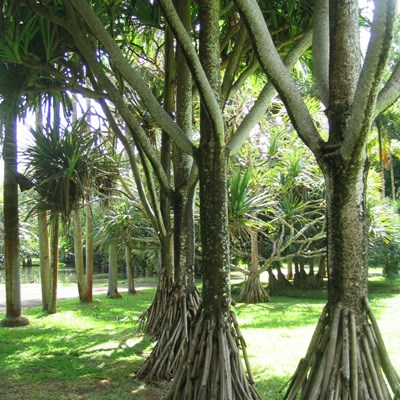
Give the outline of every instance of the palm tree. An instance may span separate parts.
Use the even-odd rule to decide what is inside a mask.
[[[2,323],[5,326],[23,326],[28,324],[29,320],[22,315],[20,292],[20,270],[19,221],[18,198],[18,182],[17,159],[17,121],[19,110],[19,100],[24,81],[27,78],[25,69],[8,64],[2,63],[0,66],[0,87],[2,98],[2,127],[4,134],[3,154],[4,166],[4,258],[6,278],[6,316]]]
[[[31,129],[35,144],[27,150],[27,157],[29,161],[31,178],[35,183],[35,188],[38,194],[37,205],[38,210],[49,210],[51,214],[52,240],[51,250],[52,280],[54,290],[57,280],[58,248],[58,241],[59,217],[66,224],[72,214],[78,215],[82,200],[86,198],[89,189],[98,175],[104,172],[99,168],[101,155],[96,146],[96,135],[88,130],[85,116],[58,132],[57,128],[46,126],[41,129]],[[80,301],[87,301],[87,293],[82,264],[81,269],[77,271]],[[56,312],[56,295],[53,291],[49,311],[52,313]],[[80,225],[77,219],[76,224],[77,229]]]

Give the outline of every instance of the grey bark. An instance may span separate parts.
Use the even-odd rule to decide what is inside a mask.
[[[87,296],[87,301],[92,303],[93,299],[93,283],[94,261],[94,251],[93,228],[93,219],[92,208],[90,203],[86,203],[85,207],[86,211],[85,215],[86,217],[86,233],[85,231],[86,239],[85,245],[86,274]]]
[[[18,193],[17,170],[17,97],[10,96],[4,126],[4,142],[3,146],[4,176],[3,184],[4,192],[4,201],[3,205],[4,215],[4,255],[6,299],[6,314],[5,318],[1,323],[5,326],[21,326],[29,324],[29,320],[22,315],[21,297],[20,290],[20,251],[19,228],[19,216]]]
[[[118,242],[116,237],[110,238],[109,251],[109,261],[108,284],[108,288],[107,297],[112,298],[122,298],[118,291]]]
[[[49,237],[48,220],[46,211],[40,211],[38,214],[38,228],[39,246],[40,268],[41,287],[42,297],[42,302],[43,310],[47,310],[49,305],[50,297],[50,256]]]
[[[84,265],[83,242],[83,238],[81,220],[81,212],[80,208],[76,207],[73,213],[74,227],[74,244],[75,266],[76,276],[78,288],[79,298],[81,302],[87,302],[87,288],[85,276]]]

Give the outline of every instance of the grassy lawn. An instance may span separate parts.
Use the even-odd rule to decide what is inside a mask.
[[[151,387],[135,380],[134,375],[151,349],[152,341],[138,332],[135,323],[139,315],[149,305],[155,289],[147,289],[136,295],[126,295],[120,300],[112,300],[100,295],[92,305],[81,305],[76,300],[60,301],[59,313],[49,316],[43,314],[40,308],[25,309],[24,314],[30,317],[31,325],[24,328],[0,328],[0,398],[4,400],[19,399],[27,400],[80,399],[90,400],[99,399],[120,400],[129,399],[158,400],[168,388],[167,384],[160,387]],[[237,303],[235,309],[246,340],[258,391],[264,400],[282,399],[279,391],[294,371],[300,358],[304,356],[316,323],[325,301],[325,292],[312,292],[292,291],[273,296],[271,303],[252,305]],[[370,287],[372,305],[394,365],[400,372],[400,343],[398,329],[400,325],[400,284],[386,284],[381,278],[374,278]],[[0,313],[0,320],[5,315]]]

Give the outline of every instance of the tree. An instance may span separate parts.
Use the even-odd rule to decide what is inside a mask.
[[[320,96],[325,105],[329,123],[329,137],[327,141],[323,140],[312,120],[293,80],[284,69],[270,36],[267,26],[256,1],[235,0],[248,29],[261,66],[278,91],[283,100],[298,134],[314,154],[324,174],[327,194],[327,240],[329,283],[328,303],[322,314],[305,359],[300,363],[290,382],[285,399],[294,399],[301,390],[303,398],[327,399],[334,394],[340,398],[364,399],[370,397],[391,398],[383,375],[385,375],[396,398],[400,389],[399,380],[389,361],[379,330],[367,299],[367,262],[368,222],[366,216],[366,182],[367,166],[366,149],[369,130],[373,119],[398,98],[400,82],[400,63],[396,66],[383,89],[379,91],[385,64],[387,59],[396,11],[396,2],[391,0],[376,2],[371,38],[364,63],[360,59],[359,18],[358,1],[340,2],[319,1],[314,14],[314,32],[313,53]]]
[[[89,189],[103,172],[101,165],[105,165],[105,161],[101,160],[102,156],[95,145],[96,137],[92,132],[88,132],[85,116],[59,131],[57,117],[53,127],[45,126],[41,128],[30,130],[36,143],[26,151],[30,167],[31,178],[34,182],[36,191],[38,195],[38,205],[36,206],[39,211],[47,210],[51,211],[51,250],[52,294],[48,312],[56,313],[56,297],[58,254],[59,216],[66,225],[71,215],[75,214],[75,233],[80,234],[75,243],[76,250],[82,244],[82,238],[79,206],[82,200],[86,198]],[[77,276],[80,301],[88,301],[83,268],[83,251],[79,250],[81,259],[77,264]]]
[[[11,65],[2,64],[0,73],[3,81],[3,85],[2,92],[3,100],[2,104],[3,122],[2,126],[4,134],[3,156],[4,164],[4,258],[6,277],[6,317],[1,323],[5,326],[23,326],[28,324],[29,320],[22,315],[20,292],[20,251],[19,228],[18,189],[17,152],[17,124],[20,90],[20,83],[18,77],[24,79],[21,69],[17,67],[15,68]],[[10,86],[10,91],[4,92],[4,83]],[[11,89],[13,83],[15,83],[14,89]]]

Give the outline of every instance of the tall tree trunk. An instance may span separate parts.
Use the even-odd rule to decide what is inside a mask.
[[[75,262],[75,266],[76,276],[78,288],[79,298],[81,302],[88,302],[88,294],[86,282],[85,277],[84,265],[83,242],[83,238],[81,220],[81,210],[77,206],[73,212],[74,224],[74,244]]]
[[[293,278],[293,261],[291,258],[287,260],[287,278],[288,280],[292,280]]]
[[[49,229],[48,224],[47,211],[39,211],[38,214],[38,228],[39,246],[40,268],[41,285],[42,299],[42,304],[43,310],[48,310],[49,305],[50,301],[50,282],[51,278],[50,265],[50,258],[49,235]]]
[[[58,266],[59,252],[58,248],[59,240],[59,216],[58,212],[52,212],[51,218],[50,243],[50,269],[51,273],[50,292],[50,300],[48,310],[49,314],[53,314],[57,312],[57,299],[58,277]]]
[[[228,231],[226,152],[224,142],[224,134],[210,120],[202,102],[201,113],[201,137],[198,157],[200,185],[200,206],[203,284],[202,293],[202,303],[197,313],[186,350],[181,361],[173,383],[166,398],[195,400],[204,398],[229,399],[254,399],[258,398],[242,368],[236,339],[243,340],[234,316],[230,309],[230,268]],[[205,0],[200,2],[200,57],[209,81],[217,97],[220,85],[220,64],[219,37],[219,2]]]
[[[128,284],[128,293],[131,294],[136,294],[136,292],[134,280],[135,278],[132,267],[131,262],[132,257],[131,256],[131,250],[130,246],[126,244],[125,247],[125,254],[126,272]]]
[[[173,151],[173,158],[175,191],[173,199],[174,213],[174,234],[173,238],[174,262],[174,285],[168,297],[165,313],[158,325],[158,341],[152,352],[136,376],[150,382],[172,379],[179,364],[183,349],[188,340],[191,324],[199,304],[199,295],[194,283],[193,275],[189,278],[188,274],[193,274],[194,250],[193,205],[194,185],[190,185],[189,179],[193,161],[191,157],[182,153],[175,145]],[[173,45],[172,36],[168,27],[166,33],[167,48],[166,53],[166,95],[165,103],[169,108],[173,109],[172,83],[167,83],[175,75],[180,76],[176,83],[177,89],[177,101],[176,112],[178,125],[191,137],[192,123],[192,79],[179,45],[177,47],[176,63],[173,54]],[[187,29],[191,30],[190,1],[181,1],[176,3],[179,14]]]
[[[108,284],[108,288],[107,297],[116,299],[122,297],[118,290],[118,245],[117,238],[113,237],[110,241],[109,248],[109,261]]]
[[[141,329],[151,335],[158,337],[162,331],[168,328],[159,321],[165,317],[167,310],[167,304],[173,287],[174,273],[174,261],[173,238],[171,215],[171,202],[168,194],[161,190],[160,197],[160,204],[164,233],[160,232],[161,258],[161,272],[155,296],[151,305],[141,316],[139,320]],[[170,29],[167,25],[165,32],[165,60],[164,71],[165,76],[164,83],[164,110],[170,114],[174,113],[174,88],[175,78],[173,37]],[[161,155],[161,163],[169,182],[171,174],[171,161],[172,143],[168,134],[164,131],[162,132]]]
[[[86,259],[86,274],[87,296],[87,302],[93,302],[93,280],[94,258],[94,251],[93,228],[93,219],[92,208],[89,202],[85,205],[86,213],[86,255],[85,253]]]
[[[5,120],[4,131],[3,157],[4,163],[4,179],[3,183],[4,191],[4,254],[6,293],[6,314],[5,319],[1,322],[3,326],[23,326],[29,324],[29,320],[22,315],[20,284],[20,251],[19,228],[18,186],[17,177],[17,98],[9,100],[10,107],[7,111]]]
[[[329,284],[328,295],[328,303],[322,314],[305,359],[299,366],[292,379],[284,399],[294,399],[302,386],[302,398],[329,399],[336,393],[337,398],[349,398],[359,400],[370,398],[392,399],[386,383],[386,379],[394,393],[400,393],[400,382],[391,364],[375,319],[367,300],[368,291],[367,287],[368,269],[367,265],[368,225],[366,210],[366,163],[360,162],[356,163],[344,162],[339,157],[333,158],[323,167],[327,185],[327,230],[328,252],[327,256]]]

